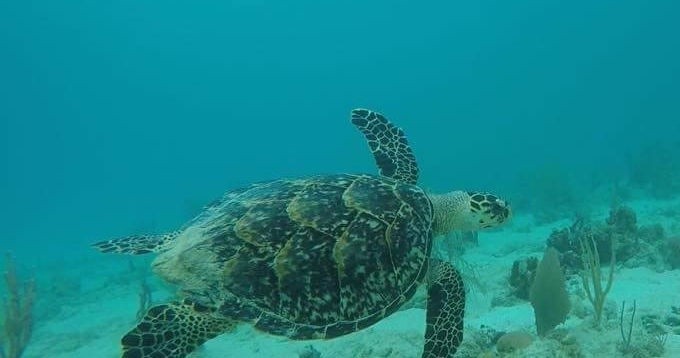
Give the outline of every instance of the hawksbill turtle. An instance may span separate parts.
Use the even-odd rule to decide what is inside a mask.
[[[184,358],[206,341],[231,330],[240,322],[250,323],[258,330],[296,340],[333,338],[361,330],[392,314],[413,295],[420,284],[427,284],[426,326],[423,358],[447,357],[455,353],[463,338],[465,292],[460,273],[449,263],[430,258],[433,238],[455,230],[475,230],[497,226],[507,221],[511,214],[509,204],[495,195],[481,192],[455,191],[440,195],[428,194],[417,185],[418,166],[403,131],[377,112],[365,109],[354,109],[350,120],[365,135],[379,170],[379,175],[359,174],[340,174],[268,181],[229,191],[177,231],[160,235],[139,235],[99,242],[92,246],[103,252],[134,254],[159,253],[153,263],[154,272],[180,288],[176,301],[151,307],[136,326],[121,339],[123,358]]]

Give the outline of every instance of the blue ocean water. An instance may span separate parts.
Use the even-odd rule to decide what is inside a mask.
[[[405,130],[420,165],[423,186],[431,190],[482,189],[502,193],[530,214],[537,173],[548,172],[555,178],[573,178],[578,194],[596,187],[633,184],[631,163],[656,163],[657,177],[668,178],[670,195],[676,192],[680,178],[680,28],[677,18],[680,2],[667,0],[635,1],[428,1],[295,1],[153,2],[33,1],[0,1],[0,251],[11,251],[20,263],[37,268],[41,262],[88,256],[91,242],[141,232],[164,232],[177,227],[226,190],[255,181],[336,172],[376,172],[375,165],[362,137],[349,123],[349,110],[361,106],[379,111]]]
[[[2,197],[0,234],[3,249],[45,248],[48,252],[66,244],[84,244],[96,237],[125,234],[139,225],[163,229],[180,223],[192,210],[229,188],[249,181],[324,172],[374,172],[373,164],[362,139],[348,123],[348,110],[362,106],[381,111],[406,130],[422,167],[425,184],[437,190],[468,187],[499,189],[521,169],[540,163],[562,163],[571,171],[621,167],[622,155],[647,141],[676,140],[679,132],[680,41],[675,15],[679,7],[674,1],[573,1],[478,2],[466,4],[439,1],[424,5],[406,1],[374,2],[258,1],[141,3],[130,0],[116,3],[17,1],[1,4],[0,17],[0,122],[2,126]]]

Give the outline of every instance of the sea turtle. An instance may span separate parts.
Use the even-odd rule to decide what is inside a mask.
[[[418,170],[414,156],[403,132],[379,113],[365,109],[354,109],[350,120],[365,135],[381,175],[357,174],[340,174],[268,181],[229,191],[176,232],[162,235],[134,236],[93,244],[99,251],[132,254],[159,253],[153,264],[154,272],[180,288],[177,300],[151,307],[138,324],[121,339],[124,358],[142,357],[175,358],[184,357],[206,341],[233,328],[239,322],[252,323],[257,330],[294,339],[327,339],[351,333],[370,326],[393,313],[412,296],[421,283],[427,283],[426,331],[423,357],[446,357],[454,354],[462,340],[465,293],[461,277],[451,264],[430,258],[433,237],[455,230],[475,230],[500,225],[510,217],[510,206],[498,197],[487,193],[455,191],[440,195],[429,194],[417,186]]]

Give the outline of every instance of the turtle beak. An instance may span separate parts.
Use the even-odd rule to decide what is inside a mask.
[[[501,199],[497,199],[492,203],[491,212],[492,218],[499,223],[503,223],[511,218],[512,214],[511,208],[509,203]]]

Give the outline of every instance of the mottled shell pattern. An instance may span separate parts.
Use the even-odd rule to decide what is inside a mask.
[[[180,234],[174,247],[158,257],[155,263],[156,272],[190,292],[203,292],[217,301],[228,302],[221,309],[226,316],[255,321],[256,328],[298,339],[335,337],[367,327],[395,311],[403,302],[411,297],[425,276],[431,247],[433,210],[430,200],[419,187],[382,176],[340,174],[292,180],[275,180],[232,191],[210,206]]]

